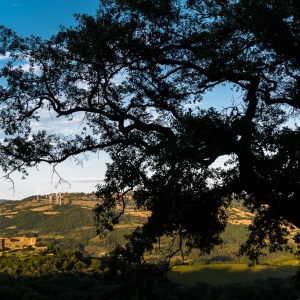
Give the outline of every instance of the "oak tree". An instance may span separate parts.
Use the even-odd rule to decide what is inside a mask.
[[[0,76],[7,84],[0,89],[0,127],[6,135],[0,146],[0,163],[8,179],[11,172],[20,171],[26,176],[27,169],[45,161],[54,165],[78,154],[103,150],[108,152],[112,161],[107,168],[104,184],[98,186],[97,195],[102,201],[94,210],[99,232],[112,229],[126,209],[125,195],[132,190],[137,208],[145,208],[151,212],[147,222],[132,233],[125,248],[119,247],[116,251],[127,255],[128,262],[136,262],[163,236],[169,236],[174,243],[170,256],[194,248],[206,253],[221,242],[220,234],[226,227],[227,217],[225,211],[233,198],[237,198],[257,216],[249,227],[249,238],[239,251],[255,262],[266,249],[274,251],[288,248],[288,231],[295,226],[300,227],[300,201],[299,165],[300,133],[298,127],[289,125],[298,117],[300,106],[300,36],[300,6],[297,0],[235,0],[182,0],[102,0],[95,16],[77,15],[77,27],[64,28],[48,41],[35,37],[24,38],[4,27],[0,27],[0,53],[10,58],[0,72]],[[41,109],[47,109],[58,117],[64,117],[71,121],[77,113],[81,116],[86,129],[71,136],[44,131],[32,131],[32,121],[39,122]],[[235,103],[221,110],[214,108],[202,109],[201,102],[204,94],[223,84],[240,92],[242,96],[241,104]],[[223,155],[229,156],[227,168],[212,167],[213,162]],[[21,61],[29,63],[25,69]],[[299,234],[294,239],[299,242]]]

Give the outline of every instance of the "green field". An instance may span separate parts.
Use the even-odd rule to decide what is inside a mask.
[[[293,276],[296,272],[298,266],[275,266],[259,265],[254,267],[250,267],[246,264],[200,264],[198,265],[188,265],[174,266],[168,276],[172,282],[192,286],[200,282],[206,282],[213,285],[240,282],[249,282],[256,279],[265,279],[270,277],[283,278]]]

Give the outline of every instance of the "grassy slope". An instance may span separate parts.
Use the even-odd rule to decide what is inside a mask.
[[[174,266],[169,276],[172,282],[193,286],[199,282],[206,282],[210,284],[215,285],[238,282],[249,282],[256,279],[265,279],[270,277],[285,278],[294,275],[298,267],[294,266],[270,266],[260,265],[253,268],[248,267],[246,264],[211,264],[207,265],[192,265]]]

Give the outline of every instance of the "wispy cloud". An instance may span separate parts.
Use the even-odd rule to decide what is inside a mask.
[[[7,51],[5,55],[0,55],[0,60],[5,60],[9,59],[10,55],[9,51],[8,53]]]
[[[24,5],[18,4],[12,4],[12,6],[17,7],[22,7]]]

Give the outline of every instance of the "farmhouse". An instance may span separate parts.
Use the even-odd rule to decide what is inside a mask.
[[[34,246],[36,243],[36,237],[29,237],[31,238],[23,237],[19,237],[5,238],[1,238],[0,236],[0,251],[4,251],[6,249],[10,249],[10,250],[18,248],[22,248],[24,246]]]

